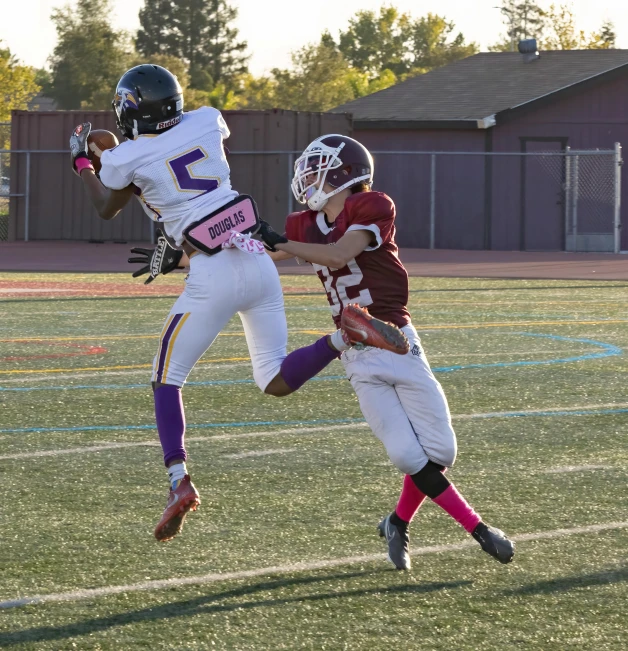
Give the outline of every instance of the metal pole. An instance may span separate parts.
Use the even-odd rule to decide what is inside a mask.
[[[573,163],[573,178],[572,211],[572,224],[574,245],[573,249],[576,253],[579,249],[578,244],[578,206],[579,184],[579,155],[575,155]]]
[[[25,192],[25,210],[24,233],[24,241],[27,242],[29,241],[29,232],[30,210],[30,178],[31,164],[30,166],[31,154],[29,150],[26,155],[26,169]]]
[[[564,185],[565,207],[564,223],[565,233],[565,247],[568,252],[576,248],[570,239],[570,232],[569,223],[571,204],[571,161],[570,146],[565,146],[565,181]]]
[[[287,211],[287,216],[293,212],[293,195],[291,186],[294,173],[294,163],[295,157],[294,153],[288,153],[288,188]]]
[[[623,163],[622,158],[622,148],[620,143],[616,142],[614,146],[615,154],[615,189],[614,212],[614,253],[620,253],[621,247],[621,168]]]
[[[431,153],[430,193],[430,228],[429,249],[435,249],[435,215],[436,185],[436,155]]]

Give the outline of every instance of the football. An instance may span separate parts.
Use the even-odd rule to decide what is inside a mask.
[[[94,168],[96,173],[99,173],[101,169],[101,163],[100,158],[102,155],[103,151],[116,147],[119,143],[117,137],[110,131],[99,129],[95,129],[90,132],[87,142],[88,144],[88,157]]]

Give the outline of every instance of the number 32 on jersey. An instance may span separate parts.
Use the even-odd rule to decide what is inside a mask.
[[[341,269],[335,269],[313,264],[314,269],[323,282],[332,311],[333,316],[339,316],[341,308],[350,303],[356,303],[363,307],[370,306],[373,302],[370,292],[367,288],[360,288],[363,278],[363,274],[354,258]],[[353,289],[349,297],[347,290]]]

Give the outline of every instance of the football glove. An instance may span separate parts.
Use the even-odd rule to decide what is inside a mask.
[[[274,252],[278,250],[274,247],[278,244],[286,243],[289,241],[286,237],[275,232],[267,221],[261,220],[259,229],[255,235],[260,237],[269,251]]]
[[[131,253],[138,254],[138,257],[129,258],[128,262],[132,264],[143,264],[144,266],[133,273],[131,277],[136,278],[148,272],[149,276],[144,283],[146,285],[150,283],[160,274],[164,275],[178,268],[179,263],[183,255],[183,251],[174,248],[170,244],[162,231],[158,228],[157,233],[157,244],[154,249],[136,248],[131,248]]]
[[[75,164],[77,159],[83,157],[88,159],[88,145],[87,140],[91,130],[91,123],[87,122],[76,127],[71,136],[69,141],[72,167],[73,171],[78,174]]]

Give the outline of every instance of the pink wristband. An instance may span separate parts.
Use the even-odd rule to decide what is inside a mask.
[[[86,169],[90,169],[94,172],[94,168],[91,162],[86,158],[81,156],[75,160],[75,167],[80,177],[82,171]]]

